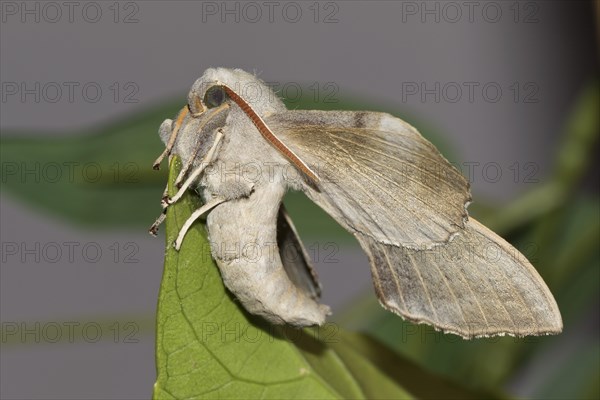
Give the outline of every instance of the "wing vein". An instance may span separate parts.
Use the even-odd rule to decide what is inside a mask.
[[[516,329],[517,327],[515,321],[502,300],[497,290],[490,280],[490,278],[486,275],[485,279],[482,280],[487,281],[492,291],[495,295],[497,297],[498,301],[506,313],[508,317],[511,321],[514,328]],[[475,268],[476,274],[478,274],[481,279],[481,275],[479,275],[479,271]]]
[[[478,307],[485,322],[487,328],[489,328],[489,323],[484,311],[478,298],[475,294],[472,287],[461,268],[457,267],[456,269],[460,275],[463,279],[462,279],[468,288],[476,302]]]
[[[462,318],[465,323],[466,326],[468,326],[468,323],[466,319],[464,311],[455,293],[452,289],[447,279],[436,262],[433,262],[436,268],[443,280],[450,293],[454,299],[454,301],[458,307],[459,310]]]
[[[390,261],[387,249],[388,246],[383,245],[383,252],[389,268],[394,280],[395,285],[396,285],[399,297],[402,303],[404,311],[405,310],[407,310],[406,302],[404,298],[402,289],[401,289],[398,277],[395,272],[394,267]]]
[[[356,201],[353,200],[353,198],[343,186],[336,186],[339,190],[346,194],[348,199],[352,199],[358,206],[363,211],[363,215],[367,216],[373,223],[377,228],[382,235],[385,235],[385,232],[375,219],[374,220],[369,212],[364,208],[360,202]],[[360,231],[356,226],[351,227],[355,230],[364,234],[366,234],[366,232],[364,232]],[[335,202],[331,201],[330,204],[336,204]],[[340,211],[344,214],[343,210]]]
[[[391,141],[386,141],[381,139],[374,135],[368,135],[369,139],[390,147],[400,150],[413,155],[419,158],[424,158],[428,160],[431,158],[422,152],[415,151],[410,148]],[[445,160],[437,150],[423,138],[419,137],[419,143],[424,144],[428,152],[433,152],[434,155],[438,156],[442,159]],[[362,135],[352,132],[358,130],[355,128],[345,128],[344,132],[352,133],[358,137],[365,136],[367,135]],[[377,130],[378,133],[386,133],[390,135],[396,135],[398,132],[392,132],[381,130]]]
[[[433,305],[432,299],[422,277],[422,276],[414,261],[414,259],[410,253],[411,252],[407,252],[407,257],[410,259],[410,263],[416,273],[417,276],[422,287],[423,287],[424,293],[432,310],[433,316],[434,314],[435,321],[440,321],[435,308]]]
[[[377,197],[373,197],[361,184],[355,186],[360,187],[363,192],[370,198],[381,205],[383,211],[385,211],[387,215],[390,220],[395,220],[394,215],[389,214],[388,208]],[[376,187],[384,193],[386,193],[389,197],[394,198],[391,193],[387,191],[382,187],[372,180],[365,174],[350,165],[349,165],[352,170],[357,174],[362,176],[368,180]],[[422,218],[413,210],[407,207],[404,203],[400,203],[401,206],[420,222],[423,222]],[[345,149],[341,146],[333,139],[333,144],[349,156],[348,157],[354,161],[356,161],[352,155]],[[377,224],[379,228],[379,224],[374,220]],[[416,226],[420,226],[423,224],[419,224]]]
[[[511,283],[505,271],[501,268],[500,267],[500,272],[502,273],[498,274],[503,277],[504,280],[510,288],[513,293],[515,294],[515,298],[517,299],[524,309],[526,309],[532,319],[532,320],[535,326],[536,324],[536,319],[530,309],[527,305],[524,298],[522,296],[515,288]]]
[[[435,190],[434,186],[429,187],[425,185],[420,181],[414,179],[408,175],[402,175],[411,181],[426,189],[434,195],[439,196],[439,191]],[[384,175],[380,173],[375,169],[370,169],[382,179],[399,188],[401,191],[406,192],[397,182],[388,178]],[[435,204],[426,200],[420,196],[412,196],[425,205],[429,207],[434,210],[437,208]],[[373,163],[383,168],[387,168],[387,167],[372,160],[368,160],[363,157],[359,158]],[[434,222],[443,229],[446,229],[438,222],[440,221],[436,220],[432,222]],[[464,207],[458,212],[464,213]],[[398,160],[394,158],[388,157],[396,160]]]
[[[429,186],[424,185],[422,181],[414,179],[410,175],[401,173],[401,171],[391,168],[387,165],[381,164],[372,159],[362,157],[360,158],[390,171],[396,172],[419,185],[435,195],[439,197],[439,192],[433,185]],[[356,146],[365,149],[367,149],[375,153],[392,160],[398,161],[404,164],[408,162],[407,161],[387,154],[364,145],[344,138],[336,137],[339,139],[346,142],[351,143]],[[445,184],[446,186],[450,186],[450,181],[439,179],[439,176],[427,169],[419,167],[418,165],[413,165],[418,171],[423,172],[436,179],[436,182]],[[396,186],[401,187],[395,182],[390,180],[388,181],[393,182]],[[383,177],[384,175],[380,174],[377,170],[373,169],[376,172]]]

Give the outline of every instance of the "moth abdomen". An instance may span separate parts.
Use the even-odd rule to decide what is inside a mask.
[[[234,200],[224,203],[212,210],[207,219],[211,249],[226,287],[234,294],[249,312],[260,316],[275,324],[289,324],[295,326],[322,325],[329,312],[329,307],[319,304],[312,292],[294,283],[282,263],[276,230],[280,204],[285,190],[281,185],[272,184],[261,186],[248,197]],[[244,221],[238,225],[234,221]]]

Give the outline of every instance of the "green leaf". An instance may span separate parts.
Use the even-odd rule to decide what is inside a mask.
[[[188,192],[182,199],[168,209],[166,225],[167,244],[164,273],[159,296],[156,339],[157,381],[154,388],[154,398],[196,398],[200,397],[249,398],[414,398],[414,394],[400,385],[403,376],[414,377],[410,374],[389,374],[391,365],[387,356],[388,365],[384,369],[373,355],[375,351],[391,353],[381,345],[377,345],[376,350],[367,351],[371,343],[358,341],[340,331],[337,325],[329,323],[324,326],[301,330],[285,327],[274,327],[245,311],[223,285],[218,269],[211,257],[205,226],[199,220],[187,234],[179,252],[173,249],[172,244],[185,221],[199,205],[197,197]],[[169,194],[174,195],[174,182],[180,167],[179,162],[174,158],[169,179]],[[422,372],[422,380],[435,384],[438,380],[435,376]],[[396,358],[400,372],[408,365],[411,370],[414,366]],[[444,397],[445,391],[440,391],[440,397]]]
[[[382,372],[388,376],[389,380],[402,382],[403,389],[416,398],[431,399],[462,399],[501,398],[499,396],[484,392],[470,391],[450,381],[434,376],[417,364],[402,357],[381,342],[369,335],[357,333],[342,333],[340,342],[333,343],[332,346],[349,366],[350,369],[357,368],[357,378],[363,386],[368,398],[382,398],[387,397],[381,395],[385,387],[382,382],[371,378],[369,366],[376,366],[378,374]],[[354,360],[362,360],[359,362],[351,362]],[[391,399],[393,394],[389,393]]]

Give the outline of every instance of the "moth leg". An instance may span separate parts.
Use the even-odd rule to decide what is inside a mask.
[[[216,134],[215,140],[212,146],[198,168],[189,176],[175,195],[171,198],[167,197],[163,203],[163,207],[165,208],[174,203],[178,201],[185,193],[190,186],[198,177],[203,171],[208,164],[213,160],[217,147],[221,140],[223,135],[219,129]]]
[[[177,177],[175,182],[175,186],[179,189],[181,188],[184,181],[187,178],[196,158],[197,158],[199,152],[202,147],[202,143],[198,143],[192,155],[183,167]]]
[[[167,144],[164,150],[155,161],[153,164],[153,169],[157,170],[160,168],[160,164],[164,158],[166,156],[170,154],[175,142],[181,126],[183,121],[185,117],[189,111],[187,106],[184,106],[181,110],[178,116],[176,121],[175,126],[170,136]]]
[[[163,209],[163,210],[159,216],[151,226],[148,231],[151,235],[155,237],[157,236],[158,228],[166,218],[166,209]],[[168,184],[166,184],[161,199],[161,205],[163,200],[164,199],[169,196],[168,195]],[[171,161],[171,156],[169,156],[169,161]]]
[[[151,226],[149,229],[149,233],[153,236],[156,237],[158,232],[158,227],[162,224],[166,217],[166,208],[159,216]]]
[[[194,151],[192,156],[190,159],[183,167],[176,179],[175,184],[177,188],[180,188],[184,179],[185,179],[189,172],[189,171],[193,164],[193,162],[196,158],[203,144],[200,142]],[[227,103],[223,103],[222,105],[216,108],[208,110],[206,116],[202,122],[198,127],[197,130],[200,131],[212,120],[221,113],[229,108],[229,106]],[[192,116],[197,118],[198,114]]]
[[[202,147],[202,143],[199,143],[193,153],[185,165],[184,164],[178,175],[175,182],[175,186],[179,189],[181,188],[183,181],[187,176],[201,147]]]
[[[187,232],[193,223],[203,214],[218,205],[224,202],[226,199],[217,199],[219,198],[211,200],[198,209],[194,211],[190,217],[186,221],[179,232],[176,240],[174,246],[176,250],[180,249],[182,242]]]

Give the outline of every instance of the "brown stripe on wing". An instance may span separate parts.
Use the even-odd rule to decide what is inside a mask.
[[[264,138],[270,143],[282,154],[286,157],[299,169],[316,184],[320,181],[319,177],[312,171],[308,165],[304,162],[290,149],[282,142],[279,140],[262,119],[243,98],[234,91],[225,85],[222,86],[227,94],[242,110],[250,119]]]

